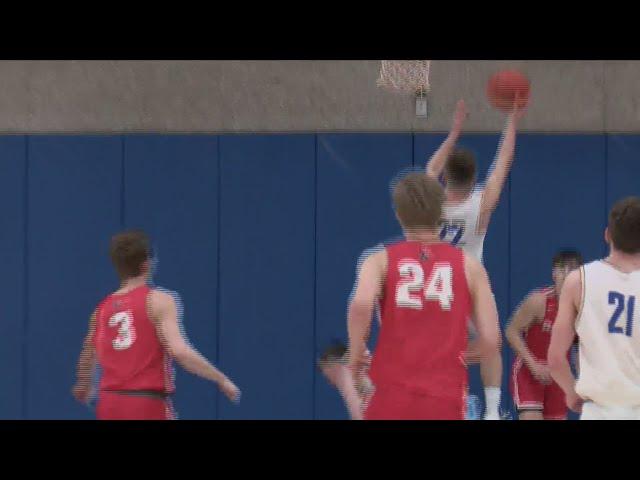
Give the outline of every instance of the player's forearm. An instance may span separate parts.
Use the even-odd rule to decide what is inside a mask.
[[[575,378],[571,370],[569,361],[566,356],[560,357],[549,355],[548,362],[549,371],[553,379],[565,393],[565,394],[574,392],[575,388]]]
[[[476,340],[469,342],[469,346],[472,351],[472,356],[476,358],[480,363],[500,353],[500,344],[499,340],[485,336],[484,337],[481,333]]]
[[[505,126],[505,128],[502,134],[500,145],[497,154],[495,167],[496,171],[501,177],[505,177],[509,170],[514,157],[516,141],[516,123],[512,115],[510,115]]]
[[[426,174],[431,177],[435,178],[439,178],[445,166],[446,162],[453,150],[457,142],[460,133],[459,130],[452,130],[436,152],[432,155],[427,164],[426,169]]]
[[[362,400],[357,394],[354,387],[353,391],[349,390],[348,392],[341,392],[349,413],[350,418],[353,420],[362,420],[363,418]]]
[[[535,359],[528,348],[522,337],[521,332],[508,327],[505,334],[509,343],[509,344],[515,353],[521,358],[522,358],[526,365],[529,366],[535,361]]]
[[[349,369],[345,367],[344,372],[340,377],[340,381],[336,385],[347,407],[351,420],[358,420],[362,419],[362,400],[357,390],[355,377],[351,374]]]
[[[349,307],[348,316],[349,356],[349,365],[353,367],[358,366],[360,361],[365,357],[366,347],[366,343],[371,322],[373,310],[373,306],[366,305],[352,302]]]
[[[85,345],[81,353],[78,361],[76,373],[77,379],[77,384],[83,386],[87,386],[91,384],[93,377],[93,373],[95,369],[96,362],[94,349]]]
[[[494,162],[490,168],[487,182],[485,186],[481,209],[485,213],[493,211],[496,207],[513,162],[516,140],[516,132],[515,121],[510,117],[503,133],[498,151]]]
[[[218,384],[219,384],[228,378],[218,369],[209,362],[209,361],[193,348],[188,346],[181,348],[174,353],[173,356],[177,363],[190,373],[194,374]]]

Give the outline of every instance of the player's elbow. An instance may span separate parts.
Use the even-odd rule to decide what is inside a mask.
[[[188,360],[190,356],[190,348],[186,343],[182,342],[177,342],[173,344],[169,344],[168,348],[168,352],[171,357],[177,362],[181,364]]]
[[[501,342],[499,334],[489,334],[491,335],[484,334],[483,336],[481,333],[477,341],[477,347],[478,355],[482,358],[492,358],[499,354],[501,346]]]
[[[373,311],[373,306],[372,302],[367,302],[359,299],[355,299],[349,304],[348,317],[350,323],[355,322],[359,323],[364,322],[369,318],[370,318]]]
[[[505,336],[507,341],[512,348],[514,347],[515,343],[515,339],[517,339],[520,335],[519,331],[515,328],[514,328],[513,324],[509,324],[505,330]]]
[[[493,357],[500,353],[501,347],[501,340],[499,334],[493,335],[483,341],[484,345],[485,355],[488,357]]]

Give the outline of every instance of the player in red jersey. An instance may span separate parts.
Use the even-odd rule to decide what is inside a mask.
[[[78,362],[77,379],[73,394],[79,401],[86,403],[90,393],[92,377],[97,364],[102,371],[96,415],[100,420],[165,420],[174,418],[170,397],[174,390],[171,360],[173,359],[189,372],[215,382],[226,396],[233,401],[239,400],[240,391],[225,375],[212,365],[188,343],[181,333],[176,302],[172,295],[161,289],[149,287],[150,271],[150,251],[148,239],[144,233],[134,231],[119,234],[113,237],[111,243],[111,258],[121,280],[120,288],[102,301],[91,316],[88,331]]]
[[[568,415],[564,392],[552,379],[547,364],[547,354],[550,343],[552,329],[558,310],[558,296],[567,275],[582,264],[582,258],[577,251],[560,251],[554,257],[552,263],[553,286],[534,291],[519,306],[506,330],[506,337],[517,356],[512,366],[511,385],[512,395],[519,413],[519,420],[564,420]]]
[[[419,173],[411,173],[398,180],[393,191],[393,203],[406,240],[390,245],[366,258],[362,264],[348,312],[349,350],[349,367],[355,382],[363,373],[363,359],[375,304],[379,302],[381,324],[379,336],[369,372],[375,391],[365,412],[364,419],[463,419],[467,386],[466,362],[479,360],[495,354],[500,344],[497,310],[486,271],[479,261],[465,254],[462,250],[440,241],[439,232],[444,196],[443,188],[436,180]],[[477,338],[468,344],[467,321],[472,317],[478,332]]]

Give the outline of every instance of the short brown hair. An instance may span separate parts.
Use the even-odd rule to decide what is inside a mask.
[[[448,157],[445,167],[445,177],[448,185],[455,187],[469,187],[476,181],[476,162],[473,153],[465,149],[456,149]]]
[[[566,266],[573,265],[579,266],[583,264],[583,260],[581,254],[577,250],[571,249],[565,249],[557,252],[554,256],[552,260],[552,268],[561,267],[561,268]]]
[[[139,276],[142,272],[142,266],[145,261],[149,259],[150,253],[149,239],[145,233],[141,231],[128,231],[117,234],[111,238],[110,253],[112,262],[117,272],[121,279],[125,279]]]
[[[640,253],[640,197],[627,197],[615,203],[610,212],[608,226],[609,234],[614,247],[624,253],[631,254]]]
[[[422,173],[414,172],[401,177],[394,186],[393,193],[393,202],[396,213],[401,223],[404,228],[433,228],[438,226],[441,220],[444,200],[444,190],[438,181]]]

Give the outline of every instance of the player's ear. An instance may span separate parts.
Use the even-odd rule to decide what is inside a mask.
[[[611,245],[611,241],[608,227],[605,228],[604,236],[605,242],[609,245]]]

